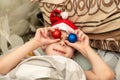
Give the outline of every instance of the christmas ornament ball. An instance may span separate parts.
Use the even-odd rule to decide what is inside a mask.
[[[61,31],[58,29],[54,29],[56,30],[52,32],[52,37],[55,39],[61,38]]]
[[[68,41],[72,43],[76,42],[77,41],[77,37],[76,34],[72,33],[71,32],[68,36]]]

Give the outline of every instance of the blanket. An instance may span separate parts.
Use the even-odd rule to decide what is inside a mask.
[[[7,74],[8,75],[2,76],[1,74],[0,79],[1,80],[86,80],[84,73],[82,69],[77,63],[70,59],[62,57],[63,56],[33,56],[35,57],[31,57],[27,59],[22,62]]]
[[[92,47],[104,50],[107,50],[116,52],[120,52],[120,24],[119,26],[120,20],[120,0],[39,0],[39,5],[40,9],[43,14],[44,22],[45,22],[45,26],[51,25],[49,18],[51,11],[56,8],[60,9],[60,10],[68,12],[68,19],[72,21],[77,27],[83,31],[89,36],[90,40],[90,44]]]

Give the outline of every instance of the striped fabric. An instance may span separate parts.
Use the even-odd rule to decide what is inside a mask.
[[[40,9],[43,13],[43,17],[45,22],[45,26],[47,26],[51,24],[49,20],[49,16],[51,12],[54,8],[58,8],[64,11],[64,10],[68,12],[69,16],[69,19],[73,21],[78,28],[82,30],[87,34],[89,35],[91,42],[91,46],[95,48],[98,48],[103,50],[107,50],[111,51],[120,52],[120,0],[60,0],[60,1],[58,0],[54,1],[56,0],[51,1],[47,0],[39,0],[39,5]]]

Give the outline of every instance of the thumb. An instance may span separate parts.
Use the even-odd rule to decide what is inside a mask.
[[[66,39],[65,43],[70,46],[73,47],[74,45],[75,44],[71,43],[67,40]]]
[[[49,42],[50,44],[53,43],[60,41],[60,39],[51,39]]]

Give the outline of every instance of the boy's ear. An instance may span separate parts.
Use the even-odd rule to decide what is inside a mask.
[[[76,53],[74,53],[72,57],[72,60],[76,55]]]
[[[73,55],[72,58],[73,59],[76,55],[77,57],[77,52],[79,51],[75,50]]]

